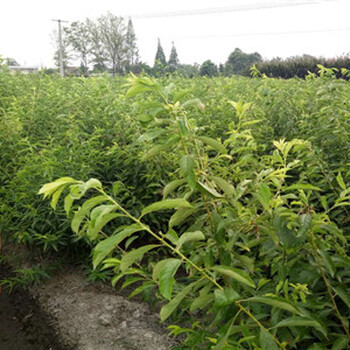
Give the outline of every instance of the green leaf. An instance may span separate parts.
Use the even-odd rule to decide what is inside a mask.
[[[249,286],[255,288],[255,283],[247,273],[241,270],[227,266],[218,265],[210,268],[212,270],[224,275],[232,278],[239,282]]]
[[[195,106],[199,106],[203,105],[203,104],[200,99],[196,98],[193,98],[195,99],[191,99],[186,101],[182,104],[182,107]]]
[[[296,190],[307,190],[322,191],[322,189],[318,187],[308,184],[295,184],[284,188],[285,191]]]
[[[227,341],[230,335],[231,335],[231,331],[233,327],[234,321],[234,319],[233,319],[229,321],[229,326],[224,334],[218,338],[217,342],[213,350],[235,350],[235,347],[229,346],[228,347]],[[254,337],[255,339],[255,336]]]
[[[93,179],[90,179],[86,182],[70,186],[70,192],[71,196],[75,199],[81,199],[85,194],[88,190],[94,188],[94,189],[98,189],[102,188],[102,186],[101,182],[97,179],[91,178]]]
[[[67,217],[68,216],[74,201],[74,198],[70,195],[72,194],[69,194],[65,197],[64,202],[64,209],[66,213]]]
[[[327,331],[320,323],[313,319],[307,317],[293,316],[295,317],[291,317],[284,319],[276,324],[274,327],[278,328],[281,327],[312,327],[318,330],[326,337],[327,337]]]
[[[163,199],[164,199],[177,188],[182,185],[185,181],[182,179],[178,180],[175,180],[169,183],[164,187],[163,192]]]
[[[64,184],[63,186],[62,186],[56,190],[52,196],[52,199],[50,204],[53,209],[56,210],[56,207],[59,199],[61,195],[65,188]]]
[[[155,281],[159,279],[160,270],[165,263],[166,265],[169,260],[173,260],[173,258],[169,258],[169,259],[160,260],[160,261],[156,263],[157,264],[153,267],[152,276],[153,280]]]
[[[346,185],[340,172],[339,172],[337,177],[336,178],[337,181],[340,187],[344,190],[346,190]]]
[[[296,236],[297,237],[301,237],[305,235],[311,226],[312,222],[312,215],[308,214],[301,214],[299,218],[300,223],[300,227]]]
[[[182,224],[184,221],[198,210],[197,208],[180,208],[182,209],[178,209],[171,217],[169,221],[169,228],[171,228]]]
[[[335,276],[336,268],[331,258],[326,251],[325,251],[321,249],[320,248],[319,253],[322,258],[323,265],[325,266],[326,270],[330,273],[331,277],[333,277]]]
[[[277,344],[270,333],[269,333],[265,330],[261,328],[260,330],[259,341],[262,350],[279,350],[279,348]]]
[[[211,188],[207,185],[201,182],[197,181],[197,185],[199,186],[199,190],[203,193],[212,197],[217,198],[221,198],[224,197],[215,190],[216,189]]]
[[[219,307],[227,306],[231,304],[240,299],[240,295],[232,288],[231,287],[227,287],[222,290],[218,289],[217,288],[214,292],[215,298],[215,305]]]
[[[211,178],[215,183],[225,194],[228,198],[230,198],[234,197],[235,191],[235,190],[234,186],[222,178],[217,176],[212,176]]]
[[[181,260],[179,259],[167,259],[167,261],[163,264],[162,265],[159,271],[159,290],[162,296],[167,299],[170,300],[172,295],[172,289],[175,282],[175,281],[174,277],[178,269],[181,264]]]
[[[138,142],[140,142],[149,141],[154,139],[165,133],[165,130],[163,129],[159,129],[161,130],[154,130],[146,133],[142,135],[138,138]]]
[[[195,298],[191,304],[190,309],[191,312],[198,310],[201,310],[208,306],[214,299],[214,295],[212,293],[208,294],[200,295],[199,297]]]
[[[92,188],[102,188],[102,184],[101,183],[98,179],[92,178],[90,179],[82,185],[84,185],[84,187],[85,191]]]
[[[99,223],[99,221],[101,221],[105,215],[109,214],[119,209],[119,206],[118,206],[114,204],[104,204],[96,207],[91,211],[90,216],[92,226]]]
[[[43,185],[38,192],[39,195],[42,194],[44,195],[44,199],[45,198],[52,195],[57,189],[63,185],[65,185],[73,183],[80,183],[74,179],[70,177],[63,177],[53,182]]]
[[[142,157],[141,159],[144,161],[150,158],[160,154],[166,150],[170,146],[167,144],[159,144],[161,145],[156,145],[148,150]]]
[[[190,156],[186,155],[181,158],[180,163],[180,170],[181,174],[189,185],[192,190],[196,189],[196,180],[195,167],[195,163],[194,159]]]
[[[160,317],[162,322],[166,320],[176,309],[181,302],[192,290],[201,281],[199,280],[190,284],[184,288],[167,304],[162,307],[160,313]]]
[[[269,211],[270,209],[270,202],[272,198],[271,192],[269,187],[265,184],[264,183],[260,183],[256,197],[257,197],[260,203],[261,203],[265,210]]]
[[[106,224],[118,217],[122,217],[125,215],[118,213],[113,213],[109,214],[101,215],[96,221],[94,225],[89,225],[87,232],[88,237],[92,240],[95,240],[100,232]]]
[[[97,196],[85,201],[81,208],[79,208],[77,212],[74,213],[74,216],[71,223],[71,227],[73,232],[78,233],[79,231],[80,226],[82,222],[89,214],[92,208],[94,208],[96,205],[106,201],[106,196],[100,195],[102,196]]]
[[[279,309],[287,310],[288,311],[292,313],[299,314],[300,316],[300,313],[298,309],[290,303],[284,299],[278,297],[256,296],[257,297],[253,297],[246,299],[245,300],[245,301],[252,302],[256,302],[261,303],[275,307]]]
[[[326,196],[321,196],[320,199],[322,206],[324,210],[328,210],[328,205]]]
[[[134,289],[132,293],[130,293],[128,297],[131,298],[132,298],[137,295],[144,292],[149,290],[150,289],[155,287],[155,284],[151,281],[147,281],[145,282],[135,289]]]
[[[116,247],[116,246],[126,238],[132,235],[133,233],[144,230],[142,226],[138,224],[134,224],[125,228],[114,235],[102,241],[97,244],[93,251],[93,256],[92,260],[94,270]]]
[[[159,90],[159,85],[154,82],[149,78],[145,77],[132,77],[130,81],[131,81],[131,86],[127,92],[126,94],[126,98],[130,98],[142,93],[150,91],[154,91]]]
[[[162,201],[156,202],[144,208],[142,211],[140,218],[149,213],[162,210],[175,209],[182,207],[183,208],[192,208],[192,205],[182,198],[178,198],[176,199],[166,199]]]
[[[342,300],[348,307],[350,310],[350,295],[349,291],[345,291],[342,287],[339,286],[335,287],[332,286],[332,288]]]
[[[140,260],[141,260],[144,254],[149,251],[157,247],[159,247],[159,245],[151,244],[153,245],[149,245],[143,246],[125,254],[122,258],[121,260],[120,269],[122,273],[127,271],[127,270],[135,261]]]
[[[350,202],[341,202],[336,204],[331,208],[334,209],[338,207],[346,206],[350,206]]]
[[[127,239],[124,246],[125,246],[125,250],[129,249],[128,248],[132,243],[134,241],[140,237],[138,235],[134,235],[136,236],[133,236]]]
[[[348,349],[349,340],[348,339],[346,336],[338,336],[338,337],[333,344],[332,349],[333,350],[341,350]]]
[[[204,240],[205,238],[204,234],[200,231],[195,231],[193,232],[186,232],[182,234],[177,242],[176,247],[177,250],[181,249],[182,245],[186,243],[186,242],[195,241]]]
[[[199,141],[200,140],[211,147],[219,153],[223,154],[227,154],[227,151],[220,141],[208,137],[202,136],[198,137]]]

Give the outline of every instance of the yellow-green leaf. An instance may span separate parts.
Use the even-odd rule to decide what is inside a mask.
[[[97,244],[93,251],[93,267],[94,269],[113,251],[119,243],[136,232],[141,231],[145,228],[138,224],[134,224],[127,227],[120,231],[116,234],[102,241]]]

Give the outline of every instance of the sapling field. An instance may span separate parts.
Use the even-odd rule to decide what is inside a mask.
[[[160,300],[160,321],[166,321],[170,332],[180,341],[177,349],[310,349],[348,349],[350,340],[349,322],[350,308],[349,208],[350,202],[350,86],[348,81],[335,79],[332,70],[321,67],[319,72],[302,79],[281,80],[262,77],[256,71],[253,78],[199,78],[189,79],[173,76],[155,79],[144,76],[73,78],[39,75],[12,75],[5,71],[0,73],[0,199],[0,228],[3,235],[16,242],[39,248],[46,253],[66,254],[78,260],[89,255],[94,274],[109,280],[118,289],[132,286],[131,297],[138,294],[148,301]]]

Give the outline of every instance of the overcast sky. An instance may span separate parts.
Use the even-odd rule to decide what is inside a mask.
[[[169,1],[161,0],[21,0],[1,2],[0,15],[0,56],[14,58],[22,65],[53,66],[52,56],[54,51],[51,36],[58,23],[51,19],[60,19],[70,21],[82,20],[87,17],[94,18],[109,12],[115,15],[131,16],[138,41],[141,60],[153,65],[158,36],[168,57],[172,41],[174,41],[181,63],[201,63],[208,58],[217,63],[224,63],[230,53],[237,47],[246,52],[258,52],[265,58],[294,56],[305,53],[318,56],[332,57],[350,53],[350,25],[349,20],[350,0],[175,0]]]

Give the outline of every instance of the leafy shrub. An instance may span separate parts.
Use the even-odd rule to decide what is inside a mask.
[[[349,311],[349,236],[347,208],[350,190],[348,186],[349,175],[344,156],[332,140],[325,140],[324,130],[310,122],[307,129],[308,117],[300,113],[276,133],[291,132],[305,137],[260,143],[275,125],[265,117],[263,126],[257,116],[264,118],[262,111],[250,103],[226,101],[231,114],[226,133],[216,138],[208,137],[200,126],[208,111],[198,98],[189,98],[173,84],[164,86],[148,78],[132,77],[126,97],[135,99],[144,130],[138,141],[144,143],[141,161],[151,162],[165,154],[174,156],[173,180],[164,182],[163,198],[135,211],[124,197],[125,188],[121,185],[106,191],[99,180],[78,181],[71,177],[64,177],[43,186],[39,193],[51,198],[51,205],[55,210],[61,195],[65,190],[64,208],[72,223],[73,232],[93,243],[93,267],[114,271],[113,285],[124,279],[123,287],[139,282],[131,296],[155,289],[159,297],[166,301],[160,312],[162,321],[170,318],[182,324],[169,326],[173,335],[185,334],[184,347],[222,349],[310,349],[323,348],[344,349],[348,347],[350,336],[348,325]],[[329,97],[333,81],[315,80],[304,82],[309,90],[318,89],[321,107]],[[259,82],[259,90],[277,97],[283,85],[278,81],[274,92],[274,82]],[[341,143],[344,136],[337,135],[338,125],[324,119],[328,130],[335,129],[334,137]],[[343,107],[334,116],[338,123],[348,116],[349,110]],[[164,222],[164,214],[155,214],[170,210],[174,214],[165,216],[167,224],[165,229],[155,225],[157,221]],[[304,95],[297,107],[303,111],[308,101]],[[147,233],[148,241],[140,241],[140,232]],[[339,87],[348,90],[347,82],[339,82]],[[324,153],[326,149],[333,152],[334,160]],[[328,109],[318,109],[318,117],[323,121],[322,111]],[[150,221],[146,219],[152,215],[157,215]],[[287,103],[286,111],[293,110]]]

